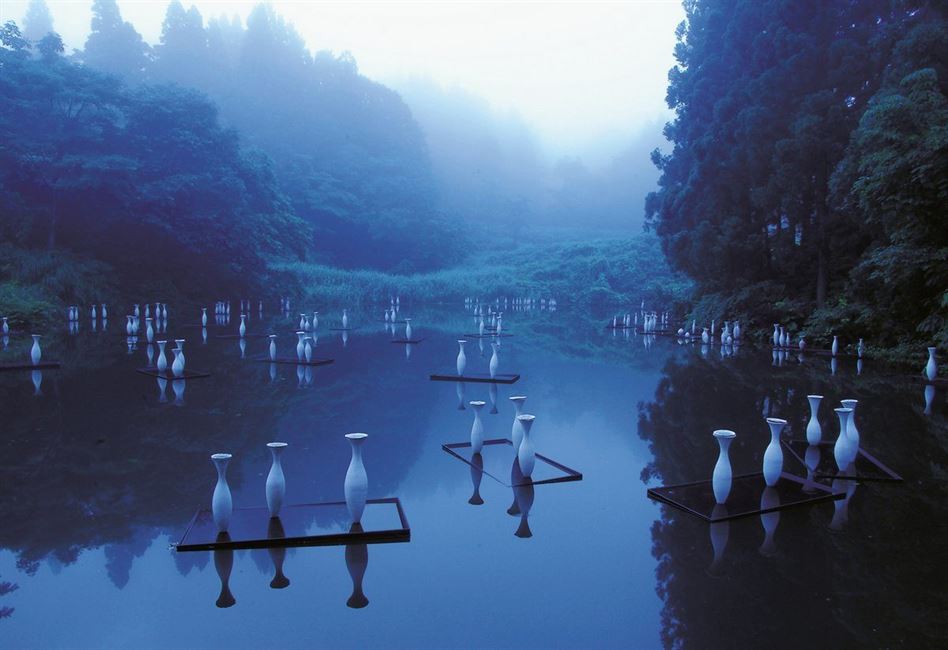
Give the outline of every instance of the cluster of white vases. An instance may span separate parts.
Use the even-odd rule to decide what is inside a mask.
[[[531,477],[535,466],[535,450],[530,434],[535,419],[534,415],[523,413],[523,406],[526,396],[513,396],[508,399],[514,404],[515,412],[513,423],[511,429],[511,442],[518,461],[519,469],[522,475],[527,478]],[[486,403],[480,400],[468,402],[475,413],[470,435],[470,441],[472,455],[478,455],[482,452],[484,444],[484,428],[481,416],[481,412]]]
[[[464,339],[458,339],[457,341],[459,348],[456,360],[456,371],[458,377],[463,377],[467,366],[466,345],[468,341]],[[489,374],[492,379],[497,377],[499,366],[499,359],[500,343],[492,340],[491,344],[492,353],[488,364]]]
[[[368,481],[362,457],[362,446],[369,435],[363,433],[351,433],[346,435],[351,447],[351,458],[345,478],[344,489],[346,505],[353,525],[360,524],[367,501]],[[220,534],[228,531],[233,511],[233,501],[226,474],[232,454],[218,453],[211,456],[217,472],[217,480],[212,499],[212,518]],[[286,481],[282,463],[282,455],[288,445],[283,442],[271,442],[266,444],[271,454],[271,466],[265,482],[265,495],[270,518],[278,518],[284,504],[286,489]]]
[[[722,506],[726,504],[731,491],[733,477],[729,454],[730,445],[736,437],[734,430],[714,430],[713,435],[719,446],[719,453],[712,475],[712,490],[717,504]],[[770,439],[764,452],[762,468],[765,483],[768,488],[772,488],[776,486],[780,479],[783,468],[784,457],[780,441],[781,432],[787,424],[786,420],[769,417],[764,420],[769,427]]]
[[[551,310],[555,310],[557,306],[557,302],[555,298],[516,297],[512,298],[504,297],[495,299],[493,303],[483,302],[478,298],[466,297],[464,301],[465,307],[469,310],[473,309],[473,313],[477,315],[488,312],[492,309],[507,309],[511,306],[514,310],[521,311],[539,309],[543,310],[547,309]]]

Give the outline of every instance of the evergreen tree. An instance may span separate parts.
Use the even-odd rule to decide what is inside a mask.
[[[45,36],[53,31],[53,19],[45,0],[30,0],[27,10],[23,20],[23,36],[32,42],[37,43]]]
[[[116,0],[93,0],[92,11],[91,32],[87,39],[82,56],[84,62],[110,74],[114,74],[130,81],[142,80],[148,60],[150,48],[143,40],[131,23],[123,21]]]

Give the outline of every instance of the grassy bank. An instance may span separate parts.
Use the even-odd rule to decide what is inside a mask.
[[[351,271],[310,264],[294,263],[277,263],[270,266],[281,284],[294,286],[309,300],[332,305],[353,305],[377,303],[398,295],[425,302],[459,301],[467,297],[525,296],[537,298],[555,298],[561,307],[588,309],[597,313],[607,313],[611,310],[626,310],[644,300],[649,304],[670,308],[684,305],[690,294],[691,283],[669,269],[654,237],[643,234],[631,238],[534,244],[522,244],[508,250],[477,252],[459,267],[424,274],[396,275],[361,270]]]

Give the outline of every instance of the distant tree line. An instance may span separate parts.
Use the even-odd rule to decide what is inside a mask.
[[[695,280],[702,298],[696,309],[712,317],[750,317],[760,326],[786,319],[816,335],[836,332],[884,345],[924,339],[948,344],[948,133],[948,27],[944,4],[922,0],[687,0],[687,19],[678,27],[677,64],[670,72],[667,102],[677,112],[665,133],[674,146],[670,153],[652,155],[661,172],[660,189],[647,197],[647,224],[657,232],[670,262]]]

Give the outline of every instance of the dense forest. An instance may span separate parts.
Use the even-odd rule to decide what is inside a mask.
[[[508,252],[503,264],[551,259],[572,240],[595,241],[617,254],[609,262],[614,269],[640,265],[678,289],[688,285],[669,270],[648,237],[638,236],[644,196],[658,177],[644,154],[653,143],[646,137],[601,169],[590,170],[580,159],[544,160],[526,124],[499,119],[476,97],[403,89],[413,108],[397,92],[362,75],[350,53],[309,52],[298,32],[268,5],[257,5],[243,24],[236,16],[209,19],[175,0],[168,5],[158,42],[150,46],[122,15],[116,0],[94,0],[88,37],[82,48],[67,54],[44,0],[32,0],[20,27],[10,20],[2,27],[0,93],[0,210],[3,216],[0,308],[15,321],[35,321],[67,304],[155,289],[169,296],[199,296],[266,284],[299,294],[314,275],[361,290],[373,271],[397,275],[374,286],[443,286],[444,271],[484,262],[485,253]],[[561,300],[583,293],[582,303],[625,302],[630,280],[595,271],[591,285],[585,268]],[[533,275],[487,286],[484,291],[551,291]],[[358,277],[331,272],[336,269],[367,271]]]
[[[882,347],[932,341],[948,345],[948,232],[942,216],[948,193],[948,25],[943,7],[927,0],[816,1],[686,0],[666,99],[675,116],[663,131],[672,148],[659,149],[647,129],[605,164],[545,156],[528,124],[467,94],[415,79],[392,89],[362,75],[350,53],[310,52],[295,29],[266,4],[255,7],[246,19],[205,17],[175,0],[168,5],[159,41],[150,46],[122,15],[115,0],[94,0],[88,40],[68,55],[43,0],[32,0],[21,29],[8,21],[0,34],[0,308],[16,320],[32,321],[63,305],[146,288],[193,296],[262,285],[319,296],[379,295],[402,285],[433,299],[468,294],[483,277],[483,292],[559,292],[560,303],[620,310],[646,296],[701,321],[737,317],[759,332],[778,320],[816,340],[834,333]],[[584,250],[572,263],[562,255]],[[644,215],[646,234],[635,234]]]
[[[675,146],[667,156],[658,151],[652,156],[662,173],[659,190],[648,197],[647,220],[660,238],[669,262],[695,280],[700,299],[695,308],[699,318],[730,315],[763,327],[779,321],[818,337],[835,332],[851,343],[859,336],[876,345],[890,345],[922,339],[948,344],[948,228],[945,221],[948,189],[948,32],[944,4],[922,0],[800,0],[695,0],[686,2],[687,20],[678,28],[677,65],[670,73],[667,101],[677,114],[665,133]]]

